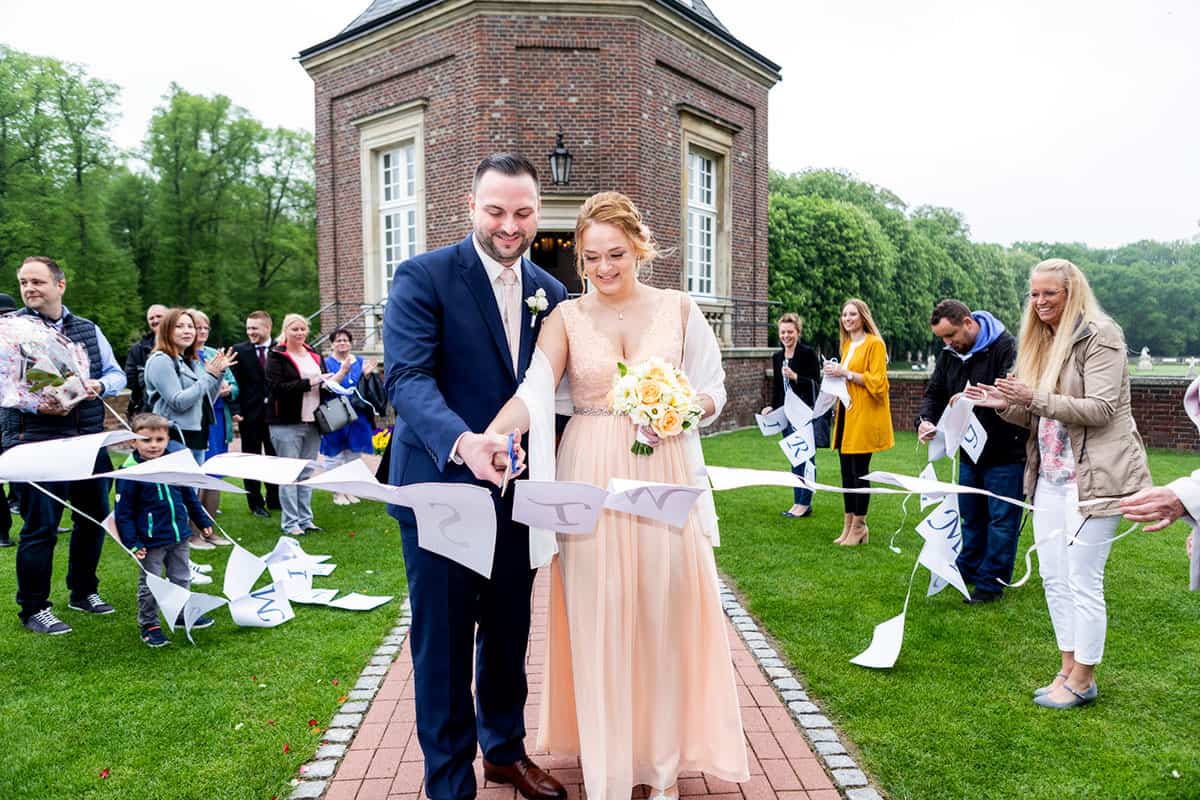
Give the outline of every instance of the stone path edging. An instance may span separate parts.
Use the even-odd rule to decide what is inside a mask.
[[[322,796],[341,759],[346,755],[348,747],[378,691],[386,673],[401,650],[411,623],[411,608],[409,599],[406,594],[396,625],[390,629],[360,674],[353,688],[347,694],[347,699],[335,714],[323,734],[321,744],[312,760],[299,768],[299,777],[292,781],[294,788],[288,800],[312,800]]]

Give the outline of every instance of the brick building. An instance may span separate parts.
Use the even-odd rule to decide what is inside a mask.
[[[722,425],[748,424],[764,397],[767,366],[767,114],[769,89],[780,79],[779,67],[732,36],[702,0],[574,0],[568,3],[533,0],[376,0],[338,35],[304,50],[299,59],[314,81],[318,233],[323,332],[348,323],[368,352],[380,349],[378,324],[394,267],[411,255],[458,241],[469,231],[466,202],[471,170],[486,153],[508,150],[524,153],[537,164],[543,179],[541,226],[529,256],[577,292],[573,247],[574,219],[586,196],[615,188],[634,198],[667,255],[655,263],[648,280],[657,286],[687,289],[699,300],[725,350],[730,405]],[[573,160],[568,184],[552,184],[548,158],[560,129]]]

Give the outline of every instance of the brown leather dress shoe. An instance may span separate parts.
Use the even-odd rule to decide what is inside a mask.
[[[527,755],[510,765],[504,766],[492,764],[485,759],[483,763],[485,780],[492,783],[508,784],[513,785],[522,796],[528,800],[565,800],[567,793],[562,784],[538,766]]]

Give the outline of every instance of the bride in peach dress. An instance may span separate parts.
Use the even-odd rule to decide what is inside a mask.
[[[542,567],[553,555],[546,673],[537,743],[540,750],[580,756],[588,800],[629,800],[633,786],[648,785],[656,797],[676,798],[679,773],[697,770],[734,783],[748,780],[748,762],[713,552],[718,530],[710,494],[702,496],[682,529],[605,509],[593,534],[562,536],[531,530],[531,564]],[[707,486],[697,432],[661,439],[648,457],[630,453],[636,430],[629,418],[610,415],[607,408],[618,360],[631,366],[655,355],[684,369],[705,406],[704,424],[714,420],[725,400],[718,345],[709,326],[689,295],[654,288],[637,281],[638,268],[654,259],[654,243],[632,202],[622,194],[609,192],[593,196],[583,206],[575,228],[579,266],[593,289],[585,296],[559,304],[544,322],[533,364],[524,384],[488,428],[492,433],[529,429],[531,476],[535,479],[583,482],[606,488],[611,478]],[[555,457],[553,450],[553,391],[566,372],[572,414]]]

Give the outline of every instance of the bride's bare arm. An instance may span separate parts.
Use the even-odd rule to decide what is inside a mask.
[[[560,311],[556,308],[543,322],[536,347],[546,356],[551,369],[553,386],[557,386],[565,369],[568,350],[568,339]],[[524,402],[514,396],[501,409],[489,425],[486,432],[504,434],[518,430],[523,433],[529,429],[529,417],[528,410]]]

